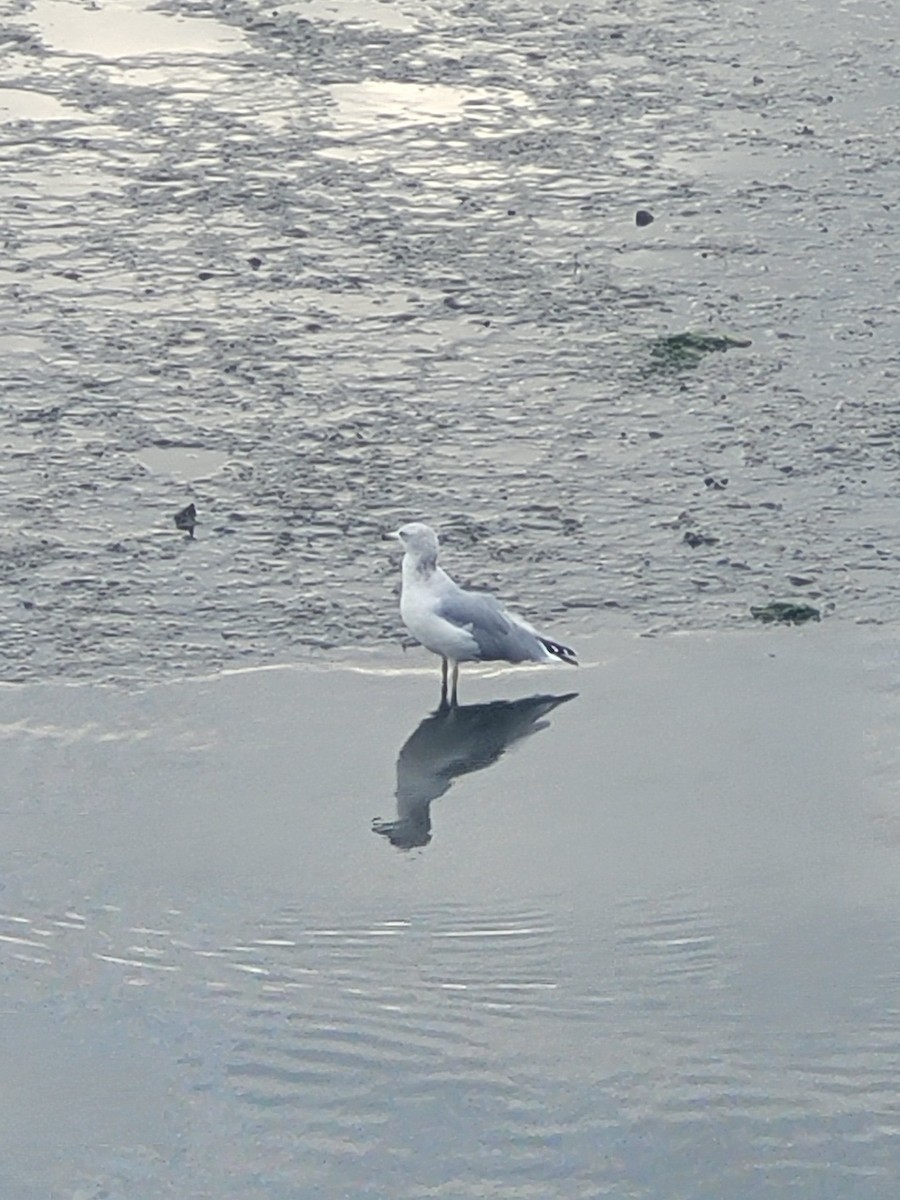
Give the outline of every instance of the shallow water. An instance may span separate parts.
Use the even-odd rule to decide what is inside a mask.
[[[855,631],[844,640],[811,630],[647,641],[615,636],[586,646],[586,667],[465,675],[464,709],[449,718],[429,716],[438,676],[414,663],[242,672],[125,695],[114,689],[47,685],[0,690],[8,799],[0,816],[5,859],[0,928],[4,1044],[15,1045],[0,1121],[4,1197],[254,1197],[427,1195],[712,1197],[895,1195],[899,1114],[893,1082],[900,1064],[897,976],[896,706],[882,643]]]

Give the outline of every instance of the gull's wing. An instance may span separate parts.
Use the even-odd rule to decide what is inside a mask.
[[[548,657],[547,651],[534,631],[526,624],[504,610],[494,597],[486,593],[466,591],[455,586],[442,595],[435,607],[436,615],[453,625],[469,632],[477,644],[480,658],[484,660],[504,660],[512,662],[541,661]]]

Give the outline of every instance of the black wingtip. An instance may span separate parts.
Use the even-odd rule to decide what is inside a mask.
[[[576,652],[571,648],[562,644],[543,638],[539,638],[539,640],[546,650],[560,661],[568,665],[578,666]]]

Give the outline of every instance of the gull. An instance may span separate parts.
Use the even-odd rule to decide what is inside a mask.
[[[560,662],[577,666],[575,651],[542,635],[523,619],[509,612],[490,594],[465,590],[458,586],[438,564],[439,542],[434,530],[425,524],[414,521],[385,536],[400,542],[404,550],[400,607],[401,617],[411,635],[427,649],[442,658],[442,707],[447,705],[448,669],[452,664],[450,706],[456,706],[460,662],[482,661],[535,662]]]

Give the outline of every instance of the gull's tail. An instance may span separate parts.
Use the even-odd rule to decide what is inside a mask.
[[[538,635],[538,640],[548,653],[560,661],[569,665],[578,666],[576,653],[572,648],[545,638]]]

